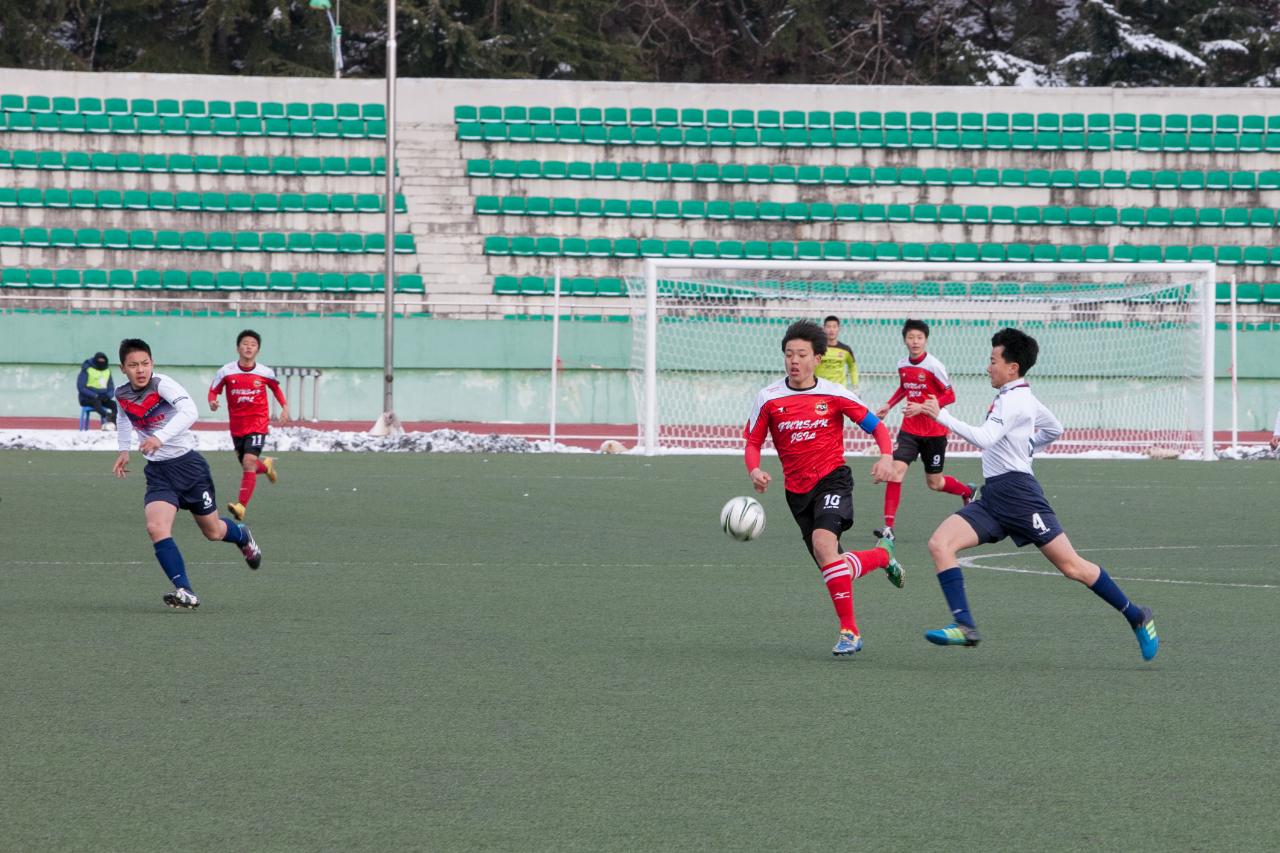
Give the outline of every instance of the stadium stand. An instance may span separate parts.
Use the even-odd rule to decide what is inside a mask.
[[[623,311],[624,280],[644,257],[1051,261],[1214,261],[1240,280],[1239,301],[1268,312],[1280,303],[1276,199],[1280,189],[1280,99],[1258,92],[1172,92],[1167,96],[1111,91],[912,90],[913,109],[899,109],[901,89],[840,87],[690,87],[506,81],[402,81],[398,155],[399,288],[428,306],[494,304],[512,312],[543,311],[558,268],[566,294],[609,311]],[[369,301],[381,266],[385,117],[377,81],[279,81],[19,72],[0,94],[0,293],[109,293],[139,301],[150,291],[197,294],[233,302],[264,293],[342,295]]]

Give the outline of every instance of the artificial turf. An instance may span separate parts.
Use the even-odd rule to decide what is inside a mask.
[[[930,647],[920,633],[949,621],[923,543],[957,500],[926,491],[917,469],[909,472],[897,529],[908,584],[898,592],[877,572],[854,584],[865,650],[849,661],[831,658],[835,621],[816,569],[807,560],[777,485],[764,497],[769,527],[760,541],[738,544],[716,529],[720,504],[751,489],[738,458],[284,454],[279,485],[260,484],[247,518],[266,554],[262,570],[251,573],[231,545],[205,542],[184,514],[176,532],[202,605],[196,612],[169,611],[159,600],[167,585],[142,527],[140,457],[128,482],[111,479],[111,454],[0,452],[0,849],[9,850],[997,850],[1261,850],[1275,846],[1280,678],[1272,636],[1280,604],[1273,464],[1040,460],[1037,471],[1074,544],[1108,569],[1132,598],[1153,606],[1164,644],[1156,661],[1144,664],[1125,621],[1086,589],[1054,575],[1037,552],[986,545],[965,577],[984,640],[976,650]],[[845,544],[869,548],[882,496],[855,458],[857,524]],[[239,480],[232,455],[210,454],[224,503]],[[955,459],[948,472],[977,480],[977,460]]]

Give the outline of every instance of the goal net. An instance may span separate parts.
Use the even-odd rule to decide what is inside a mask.
[[[740,450],[743,425],[758,390],[782,375],[781,336],[790,322],[836,315],[841,321],[840,340],[852,347],[858,367],[858,395],[874,412],[898,388],[897,364],[905,353],[900,329],[907,318],[922,319],[930,325],[929,351],[946,365],[958,400],[950,409],[968,423],[981,422],[994,393],[985,372],[993,333],[1008,325],[1024,330],[1040,342],[1039,360],[1028,376],[1038,397],[1057,415],[1067,429],[1050,453],[1199,454],[1212,459],[1214,267],[1208,264],[966,264],[647,260],[643,275],[628,279],[634,339],[630,374],[636,397],[640,443],[645,452]],[[869,449],[872,439],[854,427],[845,433],[848,452]],[[892,430],[901,422],[901,405],[887,419]],[[974,450],[952,435],[953,451]]]

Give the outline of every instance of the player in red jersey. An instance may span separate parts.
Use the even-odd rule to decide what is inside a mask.
[[[278,481],[274,458],[261,456],[270,423],[269,403],[267,389],[272,391],[281,408],[276,423],[283,426],[288,420],[287,402],[273,370],[268,366],[257,363],[256,359],[261,345],[260,335],[252,330],[243,330],[237,337],[238,360],[224,365],[216,374],[208,392],[209,409],[216,411],[219,407],[219,395],[226,387],[231,433],[237,455],[242,465],[242,476],[238,500],[227,504],[228,509],[237,520],[243,519],[255,488],[257,474],[266,474],[271,483]]]
[[[759,392],[745,429],[745,464],[756,492],[765,493],[772,476],[760,468],[761,450],[766,437],[771,437],[782,465],[786,498],[809,552],[820,569],[837,614],[841,631],[832,654],[847,657],[863,648],[853,611],[852,580],[881,567],[899,589],[903,584],[903,570],[894,558],[892,540],[881,540],[874,549],[842,553],[839,536],[853,525],[852,476],[843,456],[843,427],[846,416],[875,438],[882,455],[870,471],[875,482],[883,482],[892,471],[890,435],[885,427],[851,391],[814,374],[827,345],[824,331],[814,323],[803,321],[790,325],[781,344],[787,375]]]
[[[930,489],[958,495],[966,505],[973,499],[975,487],[943,474],[947,441],[947,429],[927,415],[908,415],[903,419],[893,457],[893,471],[886,484],[883,514],[885,526],[875,531],[875,535],[888,539],[894,539],[893,526],[900,501],[901,485],[909,465],[919,456],[923,461],[926,483]],[[910,403],[921,403],[932,396],[942,408],[956,401],[944,364],[926,351],[930,327],[923,321],[910,319],[904,323],[902,334],[908,353],[898,362],[899,387],[887,402],[874,413],[882,420],[896,404],[905,398]]]

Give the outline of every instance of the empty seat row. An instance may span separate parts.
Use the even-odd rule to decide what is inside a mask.
[[[619,297],[627,295],[626,286],[622,279],[611,277],[596,278],[588,277],[561,277],[560,294],[568,296],[600,296]],[[555,278],[534,275],[516,276],[500,275],[495,277],[492,293],[499,295],[554,295]]]
[[[926,111],[826,111],[676,108],[567,107],[485,106],[459,105],[454,110],[455,123],[514,123],[624,127],[659,127],[755,129],[843,129],[876,130],[1141,132],[1251,132],[1280,131],[1280,116],[1211,114],[1058,113],[1048,112],[1034,113]]]
[[[9,267],[0,272],[0,285],[12,289],[36,288],[41,289],[108,289],[121,290],[144,289],[244,291],[318,291],[355,293],[383,291],[384,274],[342,273],[177,270],[85,269],[54,269]],[[396,291],[423,293],[425,285],[419,274],[397,274]]]
[[[833,241],[742,241],[582,238],[578,237],[486,236],[483,249],[486,255],[621,258],[656,257],[674,258],[808,260],[979,262],[1057,262],[1120,263],[1159,262],[1176,263],[1201,262],[1234,265],[1280,265],[1280,247],[1121,245],[958,243],[876,243]]]
[[[1122,188],[1188,190],[1231,190],[1280,189],[1280,171],[1132,170],[1063,169],[879,167],[824,165],[687,163],[486,159],[467,160],[467,176],[474,178],[670,182],[787,184],[945,186],[993,186],[1071,188]]]
[[[1076,293],[1076,284],[1061,282],[955,282],[909,281],[902,282],[843,280],[836,282],[799,280],[791,287],[781,282],[784,292],[823,292],[847,295],[956,299],[1015,298]],[[554,278],[535,275],[500,275],[495,277],[492,293],[499,295],[544,296],[554,293]],[[627,294],[625,282],[617,278],[561,277],[561,294],[569,296],[600,296],[621,297]],[[740,293],[729,287],[705,283],[659,281],[659,291],[699,298],[722,298],[740,295],[758,298],[758,292]],[[1241,304],[1280,304],[1280,283],[1252,284],[1237,284],[1236,301]],[[1230,301],[1230,283],[1219,283],[1216,288],[1216,302],[1223,303]],[[1169,293],[1171,298],[1186,298],[1184,293]]]
[[[374,120],[385,119],[385,106],[380,103],[327,103],[234,101],[193,99],[109,98],[34,95],[2,94],[0,98],[0,111],[66,115],[77,114],[90,115],[179,116],[194,117],[356,119]]]
[[[1236,288],[1236,302],[1242,304],[1280,304],[1280,283],[1253,284],[1249,283],[1237,283]],[[1231,302],[1231,283],[1221,282],[1216,284],[1216,302],[1220,304]]]
[[[1135,150],[1153,152],[1280,152],[1280,130],[1264,133],[1230,133],[1122,132],[1118,133],[1037,131],[971,131],[738,128],[643,127],[586,125],[537,125],[525,123],[458,124],[457,137],[460,141],[633,146],[699,147],[852,148],[913,148],[1062,151],[1085,150]]]
[[[731,201],[620,199],[520,196],[478,196],[475,203],[475,213],[484,215],[733,220],[737,221],[958,223],[978,225],[986,224],[1151,227],[1276,227],[1276,210],[1271,208],[1169,207],[1088,207],[931,204],[882,204]]]
[[[46,150],[0,149],[0,168],[54,170],[221,174],[367,176],[385,174],[385,157],[315,157],[165,154],[141,154],[134,152],[94,152]]]
[[[0,112],[0,131],[16,132],[145,135],[259,137],[307,137],[358,139],[383,139],[386,134],[386,120],[340,119],[230,117],[144,116],[99,114],[95,115],[17,112]]]
[[[0,227],[0,246],[133,250],[251,252],[343,253],[349,254],[380,253],[386,251],[384,234],[287,232],[168,231],[82,228]],[[415,247],[412,234],[396,234],[393,249],[398,253],[414,253]]]
[[[378,213],[384,211],[383,196],[374,194],[337,194],[182,192],[127,190],[105,190],[46,188],[20,188],[0,187],[0,207],[31,207],[103,209],[169,210],[210,212],[305,213]],[[407,210],[403,196],[396,195],[396,211],[403,212]]]

